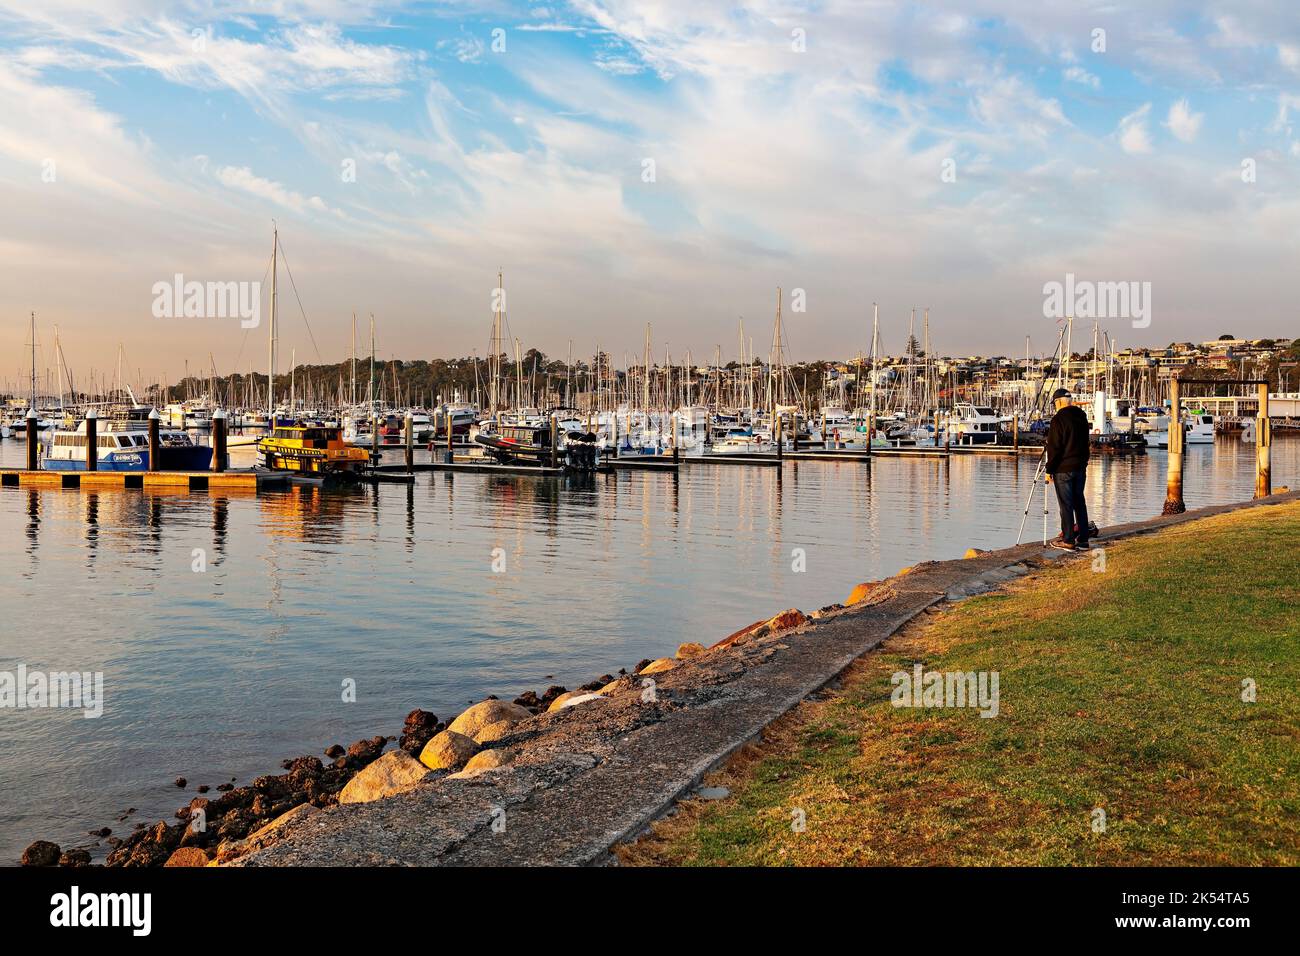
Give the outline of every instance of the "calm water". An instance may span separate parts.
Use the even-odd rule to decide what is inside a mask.
[[[106,701],[99,720],[71,710],[0,710],[0,862],[11,863],[35,837],[81,846],[93,826],[129,832],[134,822],[170,818],[196,786],[278,772],[279,760],[379,733],[398,733],[405,713],[419,705],[446,717],[490,693],[507,698],[554,683],[575,686],[648,657],[670,655],[683,640],[712,641],[788,606],[812,609],[844,598],[854,585],[915,563],[1013,543],[1036,461],[962,456],[951,461],[879,459],[872,464],[802,462],[777,468],[684,467],[680,475],[625,473],[580,482],[476,475],[423,474],[413,488],[393,484],[351,491],[295,490],[248,496],[0,489],[0,669],[103,671]],[[1158,513],[1163,497],[1165,454],[1157,451],[1135,459],[1094,461],[1087,496],[1101,526]],[[1254,446],[1221,438],[1215,447],[1189,447],[1185,488],[1188,507],[1247,498],[1253,491]],[[1296,486],[1300,441],[1283,438],[1274,447],[1274,484]],[[0,443],[0,464],[22,466],[24,445]],[[1041,499],[1036,497],[1026,537],[1042,536]],[[791,573],[792,549],[806,552],[807,573]],[[357,701],[342,702],[342,681],[356,680]],[[504,552],[505,573],[493,573],[493,550]],[[195,548],[206,555],[206,571],[192,571]],[[185,794],[171,784],[178,775],[191,782]]]

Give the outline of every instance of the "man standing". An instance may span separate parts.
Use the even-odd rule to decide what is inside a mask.
[[[1051,542],[1052,547],[1068,551],[1075,551],[1087,547],[1090,529],[1084,493],[1090,448],[1089,423],[1083,410],[1073,405],[1069,391],[1059,387],[1052,396],[1056,411],[1051,420],[1046,443],[1046,478],[1054,484],[1058,500],[1062,529],[1061,537]]]

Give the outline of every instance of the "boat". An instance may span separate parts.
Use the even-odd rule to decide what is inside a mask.
[[[1183,424],[1185,445],[1213,445],[1215,440],[1214,416],[1199,410],[1188,412],[1185,416]],[[1146,441],[1148,447],[1168,448],[1169,440],[1169,423],[1170,419],[1168,415],[1160,415],[1139,420],[1139,433]]]
[[[550,428],[531,425],[502,425],[492,432],[476,434],[474,441],[485,448],[488,454],[500,464],[535,467],[562,467],[572,470],[593,471],[598,463],[598,449],[595,434],[578,431],[558,432],[553,449]]]
[[[97,420],[98,471],[207,471],[212,464],[212,448],[195,443],[185,431],[177,429],[159,429],[159,462],[151,463],[148,439],[149,406],[135,406],[124,414]],[[83,419],[75,428],[56,428],[46,444],[43,468],[53,471],[86,471],[87,426]]]
[[[1002,421],[992,408],[959,402],[954,405],[953,414],[949,421],[949,427],[953,428],[954,443],[964,445],[991,444],[996,443]]]
[[[370,457],[364,449],[348,445],[344,440],[341,426],[296,424],[288,426],[277,426],[269,436],[259,439],[257,443],[259,465],[274,470],[293,472],[307,476],[341,480],[359,479]]]

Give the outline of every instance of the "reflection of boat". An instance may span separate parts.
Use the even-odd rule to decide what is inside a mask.
[[[148,407],[137,406],[129,410],[124,418],[98,420],[97,426],[98,471],[207,471],[211,464],[212,448],[195,444],[186,432],[174,429],[159,429],[160,463],[150,463],[148,439]],[[58,471],[84,471],[86,466],[87,429],[84,419],[75,429],[55,429],[43,460],[43,468]]]
[[[350,479],[358,477],[369,458],[365,449],[348,446],[343,440],[341,427],[309,425],[277,426],[271,435],[258,441],[259,464],[269,468],[325,478]]]

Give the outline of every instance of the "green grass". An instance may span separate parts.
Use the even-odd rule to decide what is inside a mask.
[[[1290,504],[1218,516],[1106,547],[1103,573],[1087,558],[1022,579],[1004,592],[972,599],[917,622],[853,666],[836,695],[801,707],[769,729],[766,744],[743,752],[711,781],[732,789],[726,801],[688,802],[650,836],[619,851],[624,862],[688,865],[1022,864],[1033,865],[1297,865],[1300,854],[1300,505]],[[927,671],[999,671],[1000,714],[983,720],[974,709],[899,709],[890,705],[890,675],[919,661]],[[1257,702],[1242,702],[1242,680],[1257,683]],[[1093,809],[1106,811],[1106,831],[1093,832]],[[791,828],[796,810],[807,816],[803,833]]]

